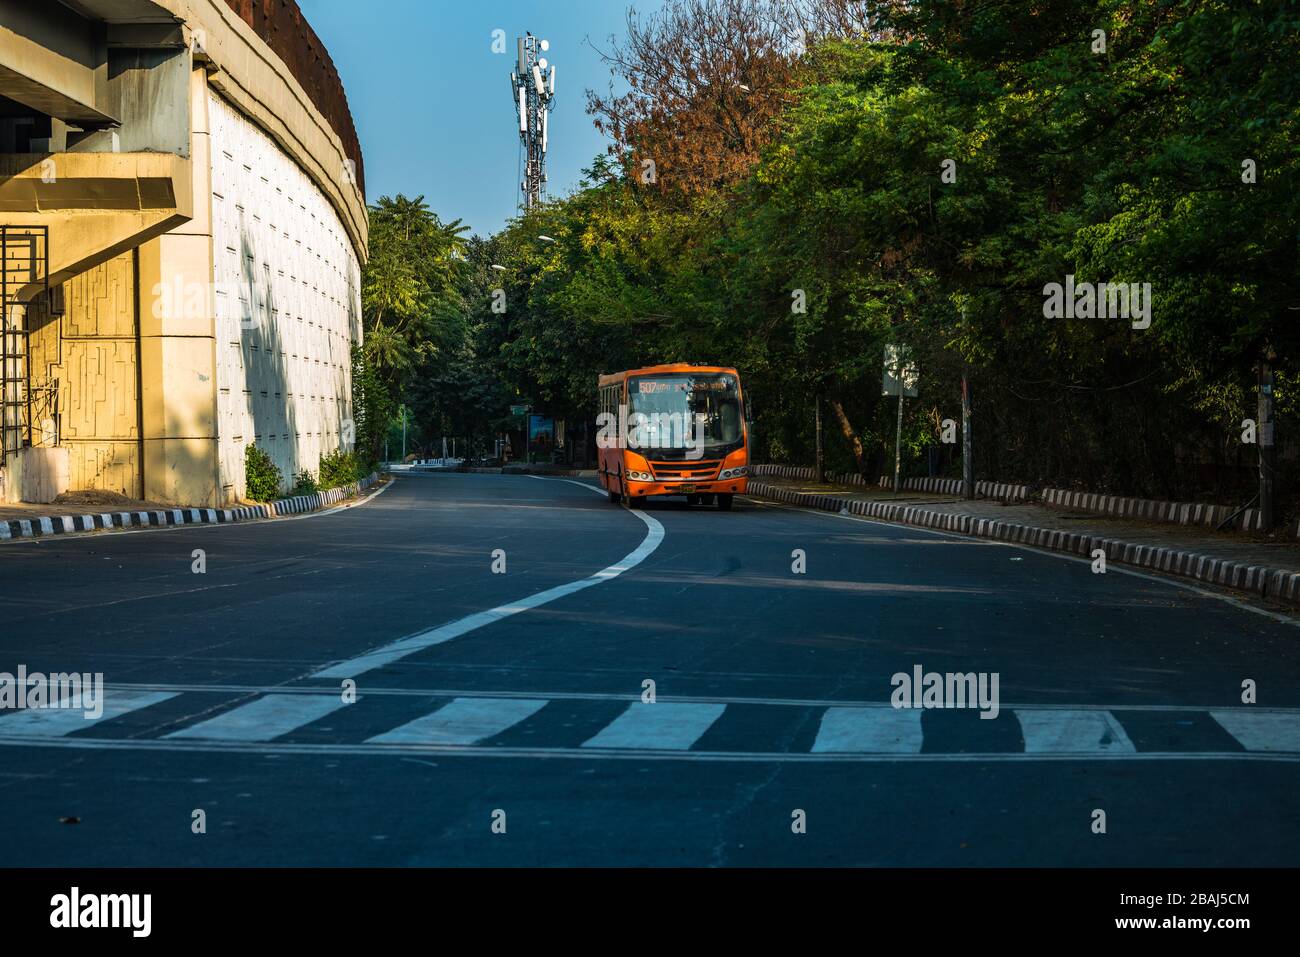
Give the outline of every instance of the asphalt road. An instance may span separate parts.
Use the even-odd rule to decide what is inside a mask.
[[[103,672],[106,712],[97,722],[66,711],[0,710],[0,865],[1292,865],[1300,858],[1300,633],[1296,625],[1182,586],[1013,546],[741,500],[730,514],[669,502],[630,512],[573,480],[441,473],[403,475],[369,502],[328,514],[250,525],[202,526],[18,542],[0,547],[0,672]],[[892,675],[922,671],[997,674],[999,714],[983,720],[978,708],[892,709]],[[1257,704],[1241,703],[1245,680],[1256,682]],[[807,571],[791,570],[801,549]]]

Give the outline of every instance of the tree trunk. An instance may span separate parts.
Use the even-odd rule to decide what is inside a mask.
[[[852,426],[844,410],[841,402],[837,399],[830,399],[829,404],[835,414],[845,439],[850,443],[856,463],[858,472],[864,479],[868,478],[865,471],[864,451],[861,440]]]

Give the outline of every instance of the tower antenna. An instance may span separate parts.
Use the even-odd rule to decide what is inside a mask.
[[[545,200],[547,178],[545,164],[548,147],[548,116],[555,94],[555,66],[549,63],[543,54],[549,50],[549,41],[527,34],[517,39],[518,54],[516,68],[511,74],[512,90],[516,108],[519,133],[525,156],[524,179],[521,183],[524,210],[530,209]]]

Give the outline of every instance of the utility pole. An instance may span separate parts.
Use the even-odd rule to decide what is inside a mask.
[[[822,438],[821,396],[819,392],[815,399],[815,439],[816,443],[815,456],[815,480],[818,485],[825,482],[824,471],[824,464]]]
[[[402,411],[402,461],[405,462],[406,454],[406,437],[407,415],[405,407],[403,404]]]
[[[972,406],[968,364],[963,357],[961,385],[962,434],[962,497],[972,501],[975,497],[975,486],[973,468],[972,427]],[[962,319],[963,331],[967,331],[966,306],[962,305]]]
[[[898,376],[900,386],[899,390],[896,433],[896,448],[893,489],[896,496],[900,491],[901,459],[901,434],[903,419],[903,407],[905,388],[902,382],[902,368],[900,364]]]
[[[1261,516],[1261,524],[1264,529],[1271,529],[1274,523],[1274,462],[1275,445],[1274,436],[1273,379],[1272,361],[1275,355],[1270,346],[1261,356],[1258,365],[1258,413],[1259,483],[1259,505]]]
[[[525,37],[517,38],[518,52],[516,70],[511,73],[512,90],[517,108],[519,133],[525,160],[524,179],[521,183],[523,198],[522,207],[527,211],[545,200],[546,184],[545,160],[548,146],[548,114],[555,95],[555,66],[540,55],[549,49],[549,42],[527,33]]]
[[[969,377],[964,366],[961,381],[962,435],[962,451],[963,497],[967,499],[974,499],[975,493],[973,470],[972,431],[972,407]]]

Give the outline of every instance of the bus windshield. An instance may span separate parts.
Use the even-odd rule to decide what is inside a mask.
[[[695,416],[702,415],[704,455],[724,454],[743,445],[742,412],[736,375],[721,373],[672,373],[630,377],[627,382],[629,414],[640,413],[656,421],[665,421],[662,416],[670,416],[683,423],[693,440]],[[678,443],[664,440],[668,437],[652,431],[648,445],[653,448],[655,456],[673,459],[682,457],[687,450]]]

